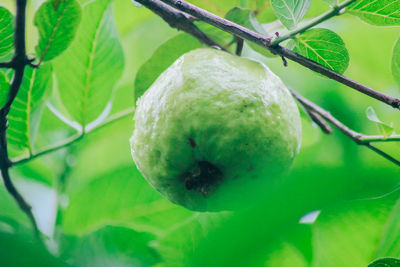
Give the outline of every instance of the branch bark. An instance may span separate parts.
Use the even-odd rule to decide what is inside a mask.
[[[291,92],[295,99],[308,110],[317,114],[327,121],[344,134],[351,138],[354,142],[360,145],[363,145],[367,147],[377,153],[383,157],[399,166],[400,166],[400,161],[396,159],[390,155],[371,144],[372,141],[375,141],[370,136],[366,136],[351,129],[345,125],[333,116],[326,110],[320,107],[309,100],[303,97],[295,91],[291,89]],[[397,136],[393,139],[398,139],[399,137]],[[381,140],[385,139],[381,137]]]
[[[14,37],[14,55],[11,61],[0,64],[3,66],[13,68],[14,72],[10,87],[8,99],[5,105],[0,110],[0,166],[2,178],[7,191],[11,194],[22,210],[28,217],[32,224],[35,235],[38,237],[40,236],[38,228],[30,206],[18,191],[12,181],[10,175],[9,170],[12,165],[11,161],[8,156],[7,137],[8,120],[7,117],[13,102],[19,91],[23,78],[26,65],[28,65],[32,62],[27,58],[25,44],[25,34],[26,8],[27,0],[16,0],[16,11]]]
[[[298,63],[311,70],[345,85],[395,108],[400,110],[400,99],[392,97],[353,80],[345,76],[327,68],[309,59],[294,52],[279,45],[272,45],[272,37],[267,37],[246,28],[242,26],[220,17],[185,1],[181,0],[160,0],[163,2],[181,11],[193,16],[218,28],[234,35],[255,43],[268,49],[271,53],[279,55]],[[151,0],[141,0],[141,2],[156,2]]]
[[[184,31],[190,34],[196,38],[202,43],[208,46],[213,46],[225,51],[229,52],[227,49],[215,41],[210,37],[201,31],[193,22],[196,19],[189,15],[179,11],[165,4],[159,0],[135,0],[140,3],[152,11],[159,16],[165,21],[173,28]]]

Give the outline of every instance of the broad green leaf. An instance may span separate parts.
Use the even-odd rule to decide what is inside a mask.
[[[380,132],[386,137],[387,137],[393,134],[394,130],[393,126],[385,123],[380,120],[376,114],[375,110],[374,110],[371,106],[366,109],[366,115],[369,120],[375,122]]]
[[[399,195],[398,192],[383,198],[377,199],[361,200],[349,202],[337,207],[323,209],[317,220],[313,225],[313,241],[314,253],[313,266],[335,267],[338,266],[366,266],[373,260],[377,258],[376,252],[389,217],[393,213],[392,209]],[[396,256],[394,255],[385,255],[388,256]]]
[[[35,116],[40,112],[40,108],[49,94],[50,93],[49,89],[52,84],[51,80],[52,68],[50,64],[44,64],[37,69],[26,67],[23,81],[17,96],[13,103],[8,117],[9,119],[9,127],[7,131],[8,135],[7,136],[9,143],[16,147],[18,150],[31,153],[32,151],[33,144],[36,127],[39,125],[40,119]]]
[[[0,6],[0,57],[5,55],[7,54],[12,50],[13,46],[13,17],[11,13],[5,8]]]
[[[2,230],[2,228],[13,228],[14,230],[22,226],[30,226],[30,223],[26,215],[19,207],[17,203],[5,188],[2,183],[0,187],[0,233]]]
[[[0,232],[0,250],[1,266],[16,266],[23,267],[38,266],[65,267],[70,266],[49,253],[43,244],[33,240],[29,235],[25,234],[24,235],[4,232]]]
[[[370,24],[380,26],[387,26],[400,25],[400,0],[360,0],[355,2],[355,3],[348,7],[348,13],[358,16],[361,19]]]
[[[36,48],[37,56],[40,62],[50,60],[62,53],[66,49],[73,39],[81,18],[81,9],[79,3],[75,0],[49,0],[41,5],[35,15],[34,22],[39,32],[39,42]]]
[[[384,231],[383,231],[379,241],[378,246],[376,250],[376,257],[384,257],[389,255],[391,256],[400,257],[400,199],[398,199],[392,210],[390,214],[387,218],[387,220]]]
[[[304,16],[311,4],[311,0],[271,0],[272,6],[277,16],[284,26],[290,29],[295,28]]]
[[[255,16],[254,12],[252,10],[235,7],[228,12],[226,16],[226,19],[230,20],[265,36],[270,36],[264,29]],[[259,45],[255,44],[252,42],[247,42],[247,43],[252,49],[261,54],[268,57],[272,57],[275,56],[266,49],[266,48]]]
[[[226,222],[230,215],[229,212],[212,212],[210,213],[196,213],[175,225],[161,237],[159,242],[155,248],[156,248],[161,255],[167,266],[185,267],[186,266],[233,266],[231,265],[221,265],[214,261],[212,256],[208,258],[201,257],[201,255],[207,256],[209,247],[207,249],[205,254],[197,253],[201,242],[207,239],[209,234],[216,231],[225,225],[224,222]],[[228,242],[225,239],[223,243]]]
[[[330,30],[321,28],[315,28],[307,31],[294,40],[294,46],[293,50],[298,53],[328,68],[337,72],[342,73],[346,70],[349,64],[349,57],[348,52],[342,39],[337,34]]]
[[[8,80],[4,74],[0,72],[0,108],[3,107],[6,103],[8,98],[9,90],[9,84]]]
[[[399,37],[393,49],[392,62],[392,72],[393,76],[399,87],[400,89],[400,39]]]
[[[81,26],[80,26],[70,47],[60,56],[55,61],[55,69],[58,82],[58,88],[63,104],[71,116],[75,120],[84,127],[97,118],[104,110],[110,99],[115,86],[122,73],[124,62],[124,56],[114,23],[110,0],[88,1],[83,9]]]
[[[392,258],[383,258],[376,260],[367,266],[370,267],[400,267],[400,259]]]
[[[144,266],[152,266],[162,261],[156,250],[150,247],[149,243],[155,239],[151,234],[137,232],[128,228],[113,226],[107,226],[85,236],[80,237],[72,247],[70,253],[70,261],[75,266]]]
[[[142,65],[138,72],[136,76],[135,85],[135,103],[138,98],[144,94],[144,93],[164,70],[165,70],[177,59],[183,54],[192,50],[198,48],[202,47],[198,40],[191,36],[187,34],[181,34],[164,43],[156,50],[151,58],[146,63]]]
[[[130,225],[136,229],[141,229],[150,230],[158,234],[165,231],[170,227],[171,221],[179,220],[193,213],[182,208],[177,208],[172,204],[157,193],[155,189],[151,187],[134,166],[115,170],[96,179],[74,194],[70,195],[70,204],[64,213],[63,228],[67,233],[80,235],[101,227],[110,223],[116,224],[124,222],[130,222]],[[96,198],[96,205],[88,205],[84,203],[89,203]],[[175,216],[170,219],[169,216]]]

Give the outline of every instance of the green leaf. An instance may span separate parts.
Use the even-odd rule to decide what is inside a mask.
[[[226,14],[226,19],[230,20],[234,22],[252,30],[265,36],[270,36],[264,29],[263,27],[258,21],[253,11],[249,9],[245,9],[237,7],[236,7],[232,9]],[[261,54],[268,57],[272,57],[275,56],[266,49],[266,48],[256,44],[252,42],[246,42],[252,49]]]
[[[62,55],[55,60],[55,69],[58,82],[58,88],[63,104],[73,119],[79,123],[84,127],[97,118],[104,110],[111,97],[114,88],[122,73],[124,64],[124,58],[122,49],[114,23],[110,0],[89,1],[83,8],[81,24],[71,45]]]
[[[359,17],[361,19],[370,24],[380,26],[389,26],[400,25],[400,0],[360,0],[355,2],[355,3],[348,7],[348,13],[352,14]]]
[[[9,85],[10,87],[8,80],[4,74],[0,72],[0,108],[3,107],[6,103],[8,99],[9,91]]]
[[[37,69],[26,67],[23,81],[17,96],[13,103],[8,117],[9,119],[9,127],[7,131],[8,135],[7,136],[9,143],[13,145],[18,150],[25,152],[32,152],[34,134],[40,121],[35,115],[40,112],[40,108],[46,99],[50,92],[49,89],[52,84],[51,79],[52,69],[50,64],[44,64]]]
[[[70,196],[70,204],[64,213],[63,228],[67,233],[74,234],[83,234],[108,224],[111,223],[116,224],[129,221],[131,226],[136,227],[135,229],[148,230],[158,233],[164,232],[172,219],[177,220],[184,218],[192,213],[182,208],[178,208],[162,197],[151,187],[134,166],[117,169],[99,177],[76,193]],[[84,203],[90,203],[96,198],[96,205],[88,205]],[[169,219],[168,214],[172,212],[174,217]],[[182,217],[178,215],[180,209],[182,213]],[[154,223],[152,221],[152,216],[155,216]]]
[[[0,57],[1,57],[7,54],[12,50],[13,46],[13,17],[11,13],[5,8],[4,7],[0,7]]]
[[[135,103],[138,98],[144,94],[144,93],[164,70],[165,70],[177,59],[183,54],[192,50],[198,48],[202,47],[198,40],[191,36],[187,34],[179,34],[179,35],[169,40],[163,44],[157,49],[149,60],[141,66],[136,76],[135,85]]]
[[[376,114],[375,110],[374,110],[371,106],[366,109],[366,115],[369,120],[375,122],[380,132],[386,137],[387,137],[393,134],[394,130],[393,126],[385,123],[380,120]]]
[[[400,89],[400,39],[399,37],[393,49],[392,62],[392,72],[393,76],[399,87]]]
[[[392,258],[382,258],[375,261],[368,265],[368,267],[400,267],[400,259]]]
[[[387,220],[384,231],[382,233],[378,246],[376,250],[376,257],[384,257],[389,255],[392,256],[400,257],[400,197],[392,209],[390,214],[387,218]]]
[[[337,72],[342,73],[346,70],[349,64],[349,57],[348,52],[342,39],[334,32],[330,30],[321,28],[315,28],[307,31],[294,40],[294,46],[293,50],[298,53],[328,68]]]
[[[201,255],[207,256],[208,253],[200,250],[199,245],[203,241],[207,240],[209,234],[222,228],[225,224],[231,213],[227,212],[211,212],[209,213],[192,213],[192,215],[172,226],[161,238],[156,248],[161,255],[167,266],[185,267],[186,266],[233,266],[231,265],[223,265],[213,260],[212,253],[210,258],[201,257]],[[236,265],[240,267],[245,265]]]
[[[29,235],[25,234],[24,235],[4,232],[0,232],[0,254],[1,262],[2,266],[16,266],[23,267],[38,266],[65,267],[69,266],[49,253],[43,244],[42,244],[37,241],[32,241],[32,239]],[[24,251],[22,256],[21,251]]]
[[[107,226],[87,235],[80,237],[74,245],[71,253],[69,262],[75,263],[72,266],[152,266],[162,261],[156,250],[150,247],[149,243],[155,239],[152,235],[145,233],[140,233],[128,228],[113,226]]]
[[[5,228],[10,228],[6,226],[9,226],[14,229],[23,226],[29,227],[30,223],[26,215],[20,208],[9,192],[5,188],[4,186],[0,186],[0,211],[1,209],[0,216],[0,232]],[[4,228],[4,224],[6,225]]]
[[[394,210],[392,209],[399,195],[397,192],[383,198],[375,199],[352,201],[339,206],[323,210],[316,221],[313,226],[313,241],[314,253],[313,266],[335,267],[338,266],[367,266],[371,261],[377,257],[376,252],[385,229],[388,219]],[[396,255],[386,255],[390,257]]]
[[[311,0],[271,0],[272,6],[277,16],[284,26],[290,29],[295,28],[304,16],[311,4]]]
[[[73,39],[81,18],[81,9],[79,3],[74,0],[49,0],[41,5],[35,15],[34,22],[35,26],[38,28],[39,34],[39,42],[36,48],[37,56],[40,62],[50,60],[62,53],[69,45]]]

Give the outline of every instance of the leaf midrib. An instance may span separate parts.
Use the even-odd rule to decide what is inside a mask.
[[[300,43],[301,42],[303,44],[317,55],[317,57],[321,58],[332,70],[336,70],[328,63],[328,61],[323,58],[318,52],[317,54],[317,51],[307,44],[308,43],[302,40],[303,39],[298,39]]]
[[[58,18],[55,26],[54,27],[50,37],[43,52],[41,57],[39,61],[39,65],[42,62],[50,46],[50,44],[54,39],[55,34],[59,27],[60,23],[60,22],[65,14],[67,9],[68,5],[66,5],[63,10],[61,14]]]
[[[31,117],[32,92],[33,86],[35,79],[36,74],[36,70],[35,68],[32,72],[31,80],[29,82],[28,98],[26,102],[26,129],[27,143],[28,147],[29,155],[32,155],[32,150],[31,141],[30,130],[31,125],[30,121]]]
[[[96,26],[96,29],[93,40],[89,49],[89,58],[88,67],[86,73],[84,88],[84,95],[82,103],[82,127],[83,131],[85,131],[87,110],[87,106],[89,90],[89,86],[92,73],[93,64],[95,51],[97,45],[99,33],[101,28],[100,26],[102,23],[104,18],[104,14],[106,13],[108,6],[108,4],[101,15],[101,18]]]

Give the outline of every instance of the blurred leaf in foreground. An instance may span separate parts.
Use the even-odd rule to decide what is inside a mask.
[[[148,245],[155,238],[149,234],[137,232],[129,228],[114,226],[106,226],[94,232],[76,239],[74,243],[68,247],[72,250],[68,252],[70,260],[74,265],[78,267],[95,266],[133,266],[141,267],[152,266],[160,262],[161,258],[155,250]]]

